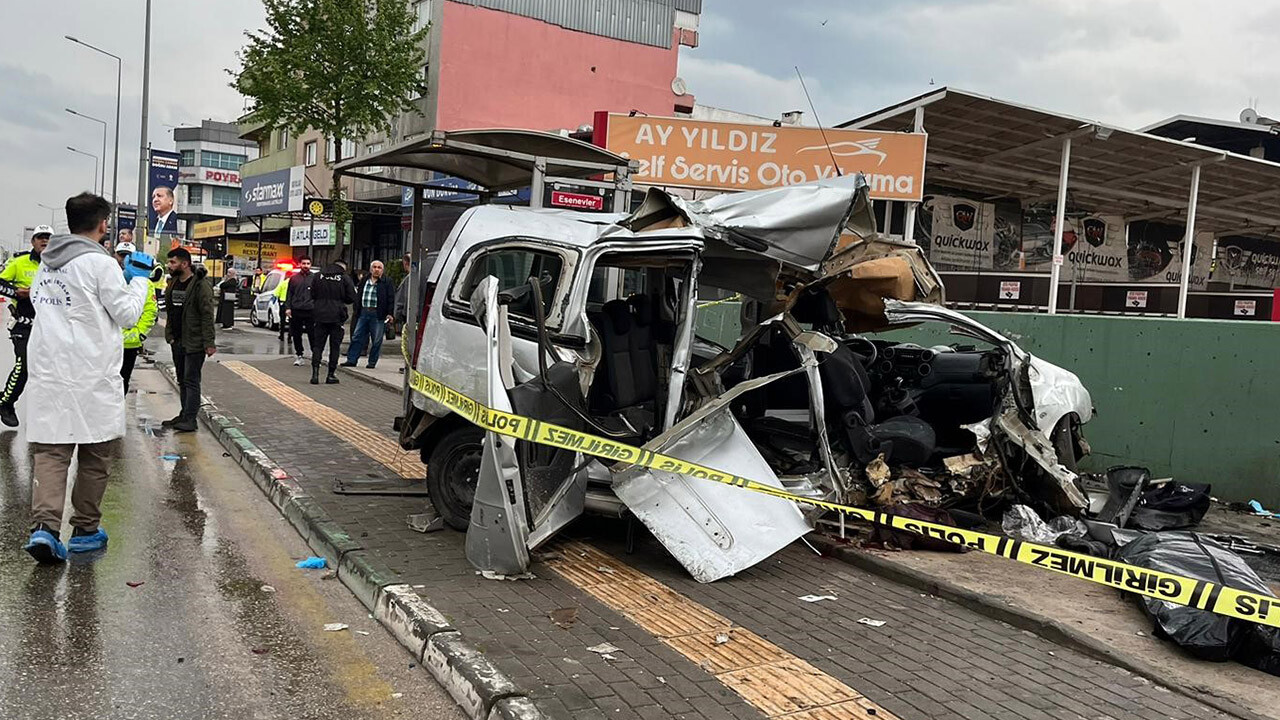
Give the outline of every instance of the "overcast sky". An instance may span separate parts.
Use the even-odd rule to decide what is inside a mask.
[[[1232,118],[1253,101],[1262,114],[1280,117],[1280,68],[1273,62],[1280,3],[1233,0],[804,0],[705,0],[699,49],[683,49],[680,72],[699,102],[769,116],[791,109],[806,109],[806,122],[814,122],[793,69],[800,66],[823,123],[830,126],[945,84],[1027,104],[1133,128],[1177,113]],[[68,195],[90,187],[93,159],[66,151],[67,144],[95,154],[101,152],[101,125],[66,114],[66,107],[110,121],[114,113],[115,61],[62,39],[67,33],[124,57],[124,95],[121,122],[120,196],[136,199],[142,60],[142,0],[1,0],[5,5],[5,40],[0,46],[0,243],[13,245],[23,226],[50,220],[38,203],[59,206]],[[156,146],[173,148],[169,125],[197,124],[201,118],[232,120],[242,112],[244,102],[226,84],[245,30],[262,24],[260,0],[169,0],[154,9],[150,139]]]

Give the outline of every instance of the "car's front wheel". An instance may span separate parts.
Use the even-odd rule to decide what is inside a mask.
[[[250,306],[249,321],[253,327],[262,327],[262,324],[258,316],[256,306]]]
[[[464,531],[468,528],[480,471],[483,448],[483,431],[477,427],[458,427],[446,434],[436,443],[429,456],[427,472],[427,486],[434,506],[446,523],[455,530]]]

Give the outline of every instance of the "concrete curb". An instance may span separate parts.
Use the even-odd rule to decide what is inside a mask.
[[[1119,667],[1194,700],[1210,705],[1228,715],[1243,720],[1270,720],[1265,717],[1240,708],[1217,696],[1172,684],[1164,672],[1143,660],[1119,651],[1076,629],[1047,616],[1023,608],[1001,603],[994,598],[925,572],[861,551],[835,537],[815,532],[805,537],[825,556],[833,558],[888,579],[961,605],[982,615],[1035,634],[1051,642],[1076,651],[1113,666]]]
[[[203,396],[199,419],[318,556],[323,556],[345,586],[370,610],[372,614],[450,694],[473,720],[541,720],[546,717],[506,675],[467,642],[445,617],[408,585],[398,582],[399,577],[328,516],[318,502],[252,442],[239,427],[239,422],[221,411]],[[156,367],[175,388],[176,381],[171,365],[157,362]]]

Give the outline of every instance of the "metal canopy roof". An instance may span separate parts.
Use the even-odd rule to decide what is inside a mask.
[[[921,109],[928,138],[927,181],[991,199],[1009,197],[1028,202],[1051,201],[1056,196],[1064,137],[1072,138],[1068,191],[1073,202],[1096,211],[1124,215],[1128,220],[1165,218],[1182,220],[1188,203],[1193,165],[1201,165],[1196,228],[1221,233],[1259,232],[1280,228],[1280,164],[1024,106],[952,88],[943,88],[845,123],[841,127],[893,131],[912,130],[917,109]]]
[[[546,166],[539,169],[548,177],[579,179],[628,169],[630,161],[595,145],[551,133],[514,129],[476,129],[452,131],[435,131],[424,137],[395,145],[375,153],[342,161],[335,168],[339,173],[393,184],[417,187],[430,187],[428,182],[369,174],[360,170],[371,167],[400,167],[439,172],[469,181],[490,192],[530,186],[534,182],[535,168],[541,161]]]

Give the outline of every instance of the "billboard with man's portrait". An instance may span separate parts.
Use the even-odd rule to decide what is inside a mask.
[[[181,235],[185,230],[184,224],[179,219],[176,206],[176,190],[179,179],[179,171],[180,153],[151,149],[150,154],[148,195],[147,232],[149,236],[170,236]]]

